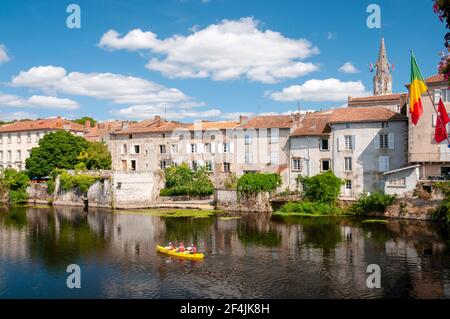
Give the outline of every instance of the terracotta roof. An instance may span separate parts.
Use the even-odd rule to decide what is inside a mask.
[[[0,127],[0,133],[9,132],[36,131],[37,130],[57,130],[68,129],[72,131],[80,132],[84,132],[85,128],[83,125],[69,121],[65,119],[61,118],[54,118],[50,119],[33,120],[25,121],[19,121],[9,124]]]
[[[172,122],[159,119],[153,120],[147,120],[135,123],[128,123],[128,127],[119,129],[112,132],[119,135],[130,134],[142,133],[165,132],[171,132],[177,129],[187,128],[192,124],[186,124],[178,122]]]
[[[121,128],[122,126],[122,121],[116,120],[118,121],[111,121],[99,123],[94,127],[88,128],[86,133],[85,135],[85,139],[89,141],[100,141],[102,137],[106,134],[110,133]]]
[[[428,83],[431,83],[446,82],[444,75],[440,74],[436,74],[432,76],[431,76],[424,80]]]
[[[272,116],[257,116],[252,118],[248,120],[248,122],[239,126],[240,128],[247,129],[256,128],[254,129],[261,128],[291,128],[294,124],[294,116],[288,115],[274,115]]]
[[[322,112],[307,113],[300,118],[300,122],[297,127],[290,136],[319,136],[327,134],[331,131],[330,127],[328,124],[332,115],[332,111],[326,111]]]
[[[407,120],[406,116],[392,111],[384,107],[348,107],[342,108],[334,109],[330,118],[330,123],[349,123],[366,122],[389,121],[398,121]]]
[[[407,96],[408,93],[395,93],[393,94],[380,95],[376,96],[377,95],[362,97],[349,97],[348,99],[349,103],[352,102],[369,102],[397,100],[401,99],[403,97]]]
[[[232,129],[238,126],[239,126],[239,122],[231,121],[220,121],[214,122],[206,121],[202,121],[190,125],[188,128],[190,130],[199,129],[201,126],[202,130],[212,129]]]

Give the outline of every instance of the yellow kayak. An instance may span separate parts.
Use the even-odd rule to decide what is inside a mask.
[[[165,248],[165,247],[157,245],[156,248],[156,249],[158,252],[166,254],[170,256],[176,257],[193,260],[200,260],[204,258],[204,254],[201,253],[191,254],[187,252],[176,252],[176,250],[170,250]]]

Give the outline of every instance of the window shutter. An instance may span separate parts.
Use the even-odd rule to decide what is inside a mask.
[[[223,153],[223,143],[218,143],[218,152],[219,154]]]
[[[379,171],[382,172],[384,171],[384,158],[385,157],[381,156],[379,158]]]
[[[130,146],[130,151],[129,152],[130,154],[134,154],[134,146]]]
[[[198,143],[197,146],[197,153],[202,154],[204,153],[204,144],[200,143]]]
[[[389,133],[388,135],[388,139],[389,149],[394,149],[395,145],[395,140],[394,142],[395,137],[394,133]]]
[[[356,149],[356,136],[354,135],[353,134],[351,138],[352,140],[352,145],[351,149],[354,150]]]
[[[215,150],[215,143],[211,143],[211,153],[215,154],[213,153],[217,152]]]
[[[382,135],[378,134],[375,137],[374,141],[374,145],[375,149],[380,149],[380,139],[381,137],[380,136]]]
[[[437,105],[439,102],[439,98],[440,100],[441,93],[440,89],[435,89],[434,92],[434,103]]]
[[[437,114],[433,114],[432,117],[432,126],[435,127],[436,127],[437,118]]]
[[[229,148],[230,146],[229,153],[234,153],[234,143],[232,142],[230,143],[229,144]]]
[[[337,143],[338,151],[342,151],[345,147],[344,142],[344,138],[341,134],[341,136],[338,136],[337,141]]]
[[[192,154],[191,145],[191,144],[186,144],[186,153],[190,154],[191,152]]]
[[[385,158],[385,167],[386,171],[389,171],[390,169],[390,158],[391,157],[387,156]]]

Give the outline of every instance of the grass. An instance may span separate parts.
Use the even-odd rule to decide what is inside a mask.
[[[30,208],[45,209],[52,208],[52,206],[48,205],[40,205],[24,204],[18,204],[16,205],[11,206],[13,207],[26,208]]]
[[[241,219],[241,217],[239,216],[222,216],[224,217],[219,217],[219,220],[232,220]]]
[[[282,212],[278,211],[273,214],[275,216],[287,217],[292,216],[311,217],[335,217],[346,216],[343,214],[338,214],[340,215],[333,214],[335,215],[329,214],[331,215],[317,214],[304,213],[296,212]]]
[[[388,224],[388,220],[378,219],[367,219],[362,221],[363,224],[373,224],[377,223],[382,224]]]
[[[188,218],[186,217],[195,218],[208,218],[219,212],[214,210],[198,210],[176,209],[141,209],[143,210],[124,211],[120,211],[116,210],[115,213],[124,214],[137,214],[154,216],[170,218]]]

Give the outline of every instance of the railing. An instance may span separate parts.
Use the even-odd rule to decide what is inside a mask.
[[[448,152],[436,152],[430,153],[432,152],[422,153],[416,153],[418,152],[413,153],[409,153],[409,161],[412,162],[450,162],[450,148]]]

